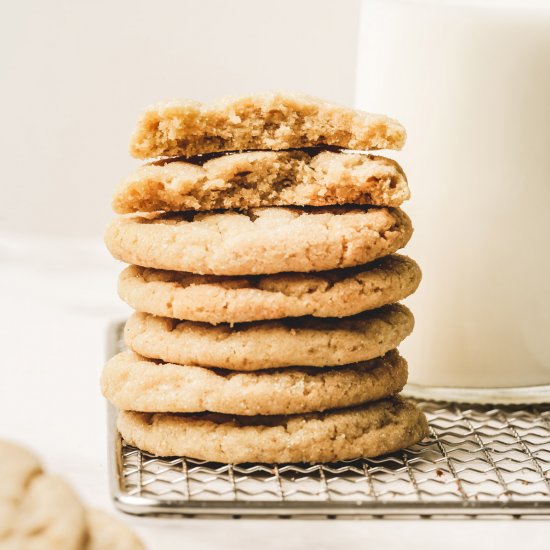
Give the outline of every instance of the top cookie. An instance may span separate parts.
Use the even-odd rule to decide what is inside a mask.
[[[130,151],[133,156],[140,159],[164,156],[192,156],[205,153],[254,149],[280,150],[284,149],[327,145],[356,150],[400,149],[404,144],[406,137],[405,129],[396,121],[383,115],[353,110],[306,95],[273,92],[236,98],[227,98],[211,104],[205,104],[190,100],[175,101],[150,107],[142,116],[130,145]]]
[[[410,196],[405,174],[395,161],[382,157],[358,153],[343,153],[310,149],[286,151],[258,151],[197,157],[185,161],[181,159],[160,161],[140,167],[117,187],[113,201],[113,209],[118,213],[227,209],[240,209],[252,207],[297,205],[326,206],[352,203],[387,206],[398,206]]]

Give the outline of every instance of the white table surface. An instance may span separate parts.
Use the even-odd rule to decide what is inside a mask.
[[[106,509],[136,529],[151,549],[181,548],[202,549],[301,549],[307,547],[319,549],[354,548],[394,549],[513,549],[527,544],[530,550],[549,548],[550,525],[547,521],[517,520],[277,520],[145,519],[117,513],[111,504],[107,485],[105,404],[98,387],[98,381],[105,355],[105,336],[108,323],[125,317],[130,310],[116,296],[116,276],[123,266],[109,258],[100,241],[64,240],[32,240],[0,234],[0,285],[2,361],[0,436],[23,443],[39,453],[47,469],[62,475],[71,482],[89,505]]]

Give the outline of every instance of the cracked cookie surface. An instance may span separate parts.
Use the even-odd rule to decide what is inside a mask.
[[[130,152],[135,158],[144,159],[158,157],[191,156],[213,152],[255,149],[277,150],[325,145],[357,150],[399,149],[405,144],[406,132],[399,122],[383,115],[354,110],[307,95],[278,92],[270,92],[243,97],[223,99],[210,104],[189,100],[181,100],[156,105],[147,109],[140,119],[136,131],[131,139]]]
[[[100,511],[86,509],[73,489],[61,478],[44,473],[39,461],[31,452],[11,442],[0,440],[0,548],[9,550],[144,550],[143,544],[124,524]]]
[[[186,160],[161,161],[141,166],[117,187],[113,200],[113,209],[120,214],[140,212],[229,209],[239,209],[255,207],[299,205],[320,206],[354,204],[398,206],[410,196],[405,174],[395,161],[382,157],[362,154],[313,150],[295,150],[291,151],[255,151],[222,155],[213,158],[209,156]]]
[[[412,225],[407,215],[400,208],[346,206],[329,208],[302,208],[280,207],[253,208],[246,212],[227,211],[221,212],[137,215],[117,218],[108,226],[104,241],[114,257],[128,263],[146,267],[203,274],[228,275],[250,275],[286,272],[300,272],[321,271],[364,264],[392,253],[406,245],[412,233]]]
[[[56,550],[60,548],[71,550],[81,550],[86,548],[87,528],[85,511],[77,496],[68,484],[56,476],[40,473],[29,479],[27,484],[22,492],[10,518],[9,528],[0,539],[0,547],[4,548],[3,543],[8,548],[20,549],[29,548],[39,548],[45,550]]]
[[[400,392],[407,380],[407,363],[396,351],[392,350],[382,357],[365,362],[336,368],[317,369],[292,367],[246,373],[157,362],[140,356],[130,351],[120,353],[109,360],[104,368],[101,379],[102,394],[120,410],[130,410],[144,412],[201,412],[206,411],[242,415],[273,415],[305,413],[352,406],[392,396]]]
[[[15,521],[21,501],[27,489],[34,477],[43,473],[42,468],[37,458],[27,450],[11,442],[0,440],[0,454],[2,458],[0,466],[1,479],[0,488],[0,542],[9,533]]]
[[[410,258],[396,254],[379,259],[367,265],[325,272],[309,273],[286,273],[262,276],[227,277],[158,270],[129,265],[119,276],[118,288],[119,296],[135,310],[166,317],[217,324],[222,323],[235,323],[311,315],[317,317],[345,317],[402,300],[414,292],[421,281],[421,272],[417,264]]]
[[[132,445],[158,456],[186,456],[202,460],[230,463],[255,462],[279,463],[294,462],[327,462],[377,456],[410,446],[423,439],[428,433],[428,425],[424,415],[412,402],[396,397],[353,408],[304,415],[251,417],[212,414],[192,415],[185,414],[121,412],[118,418],[118,428],[124,439]]]
[[[129,349],[145,357],[183,365],[195,365],[245,371],[294,366],[305,366],[320,367],[346,365],[379,357],[397,346],[413,330],[414,318],[409,309],[400,304],[392,304],[379,309],[340,319],[288,318],[275,321],[262,321],[233,325],[213,325],[188,321],[182,321],[136,312],[128,319],[124,331],[125,342]]]

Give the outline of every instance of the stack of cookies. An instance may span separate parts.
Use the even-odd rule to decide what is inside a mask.
[[[152,107],[142,116],[131,144],[131,153],[139,159],[163,158],[142,166],[118,187],[113,204],[120,216],[107,228],[106,243],[114,257],[130,264],[119,277],[119,296],[136,310],[125,326],[126,351],[109,360],[102,374],[102,393],[120,410],[117,427],[127,442],[158,456],[178,455],[219,462],[325,462],[384,454],[414,444],[427,434],[426,417],[411,403],[398,396],[407,379],[407,364],[395,349],[412,330],[414,321],[409,309],[397,302],[416,290],[422,274],[413,260],[394,253],[405,245],[413,232],[410,220],[398,206],[409,196],[406,177],[397,162],[363,152],[375,149],[400,149],[405,140],[405,131],[395,120],[330,104],[308,96],[272,93],[206,104],[184,101]]]

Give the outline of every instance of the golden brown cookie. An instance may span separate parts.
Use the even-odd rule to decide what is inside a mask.
[[[67,483],[57,477],[49,475],[36,475],[32,479],[20,501],[8,532],[0,544],[5,543],[7,548],[24,549],[56,550],[60,549],[73,550],[82,550],[85,546],[88,532],[85,511],[77,496]]]
[[[118,418],[118,428],[123,438],[130,444],[157,456],[185,456],[203,460],[230,463],[255,462],[279,463],[294,462],[327,462],[383,455],[414,444],[427,436],[428,428],[425,416],[412,402],[396,397],[357,407],[321,413],[287,416],[240,417],[208,413],[196,415],[188,414],[121,412]]]
[[[311,315],[317,317],[345,317],[402,300],[414,292],[421,281],[421,272],[417,264],[410,258],[396,254],[384,257],[369,264],[352,268],[313,273],[287,273],[262,276],[228,277],[149,269],[130,265],[119,275],[118,290],[120,297],[135,310],[166,317],[212,323],[235,323]]]
[[[321,206],[352,204],[398,206],[410,196],[405,174],[396,162],[386,158],[357,153],[344,153],[315,150],[294,150],[290,151],[253,151],[215,156],[205,156],[187,160],[165,160],[141,166],[118,186],[113,199],[113,209],[120,214],[140,212],[230,209],[244,209],[253,207],[298,205]]]
[[[9,533],[18,513],[18,508],[29,486],[34,478],[42,473],[42,468],[37,458],[27,450],[11,442],[0,440],[0,542]]]
[[[412,225],[407,215],[400,208],[362,207],[343,207],[307,209],[284,207],[255,208],[245,213],[235,211],[200,213],[189,213],[119,217],[112,222],[106,233],[105,242],[113,256],[125,262],[151,268],[190,272],[199,274],[238,275],[268,274],[290,271],[300,272],[321,271],[364,264],[395,252],[407,243],[412,233]]]
[[[109,360],[104,368],[101,379],[102,394],[119,409],[146,412],[201,412],[206,411],[249,416],[262,415],[297,414],[352,406],[392,396],[400,392],[407,380],[407,363],[394,349],[382,357],[348,366],[321,369],[302,367],[264,370],[255,372],[240,372],[164,363],[147,359],[129,351],[120,353]]]
[[[111,516],[100,510],[93,509],[87,511],[88,534],[88,538],[85,550],[144,550],[145,548],[142,542],[133,532],[130,528]]]
[[[409,309],[399,303],[342,319],[290,318],[275,321],[263,321],[234,325],[212,325],[153,316],[145,313],[134,313],[127,322],[124,333],[127,346],[142,356],[182,365],[194,365],[244,371],[293,366],[308,366],[319,367],[345,365],[379,357],[396,347],[413,330],[414,318]]]
[[[205,153],[254,149],[280,150],[284,149],[327,145],[357,150],[382,149],[401,149],[406,139],[405,129],[396,121],[383,115],[353,110],[306,95],[276,92],[223,99],[210,105],[190,100],[183,100],[152,106],[142,115],[131,141],[130,152],[134,157],[142,159],[163,156],[192,156]]]
[[[55,476],[45,474],[37,458],[27,450],[10,442],[0,440],[0,548],[8,550],[140,550],[144,548],[138,538],[125,526],[114,519],[97,510],[86,510],[76,494],[66,482]]]

